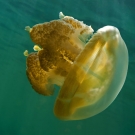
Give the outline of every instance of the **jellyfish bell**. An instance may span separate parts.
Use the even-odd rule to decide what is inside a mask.
[[[128,67],[128,52],[125,44],[120,34],[118,29],[112,26],[106,26],[99,29],[94,35],[92,28],[77,20],[69,16],[65,16],[61,11],[59,15],[60,19],[45,23],[36,25],[31,28],[26,26],[26,30],[29,31],[31,39],[37,44],[41,47],[36,46],[34,47],[36,52],[28,54],[26,50],[24,54],[27,58],[27,67],[26,72],[29,80],[33,88],[39,93],[45,95],[52,95],[55,89],[54,84],[60,86],[60,90],[55,102],[54,109],[54,113],[59,119],[64,120],[74,120],[85,119],[95,115],[106,109],[114,100],[117,96],[121,89],[125,81],[126,76]]]
[[[54,111],[57,116],[62,119],[68,120],[72,120],[83,119],[90,117],[97,114],[102,111],[110,105],[114,100],[120,91],[124,83],[126,77],[128,65],[128,56],[127,49],[124,42],[120,36],[120,34],[117,28],[110,26],[106,26],[97,31],[97,32],[92,38],[86,45],[84,49],[78,56],[75,61],[73,66],[68,74],[64,83],[56,100]],[[66,89],[66,94],[65,92]]]

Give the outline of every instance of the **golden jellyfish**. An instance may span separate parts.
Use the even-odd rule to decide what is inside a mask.
[[[60,88],[60,90],[54,105],[54,112],[55,116],[62,120],[76,120],[85,119],[95,115],[106,109],[115,99],[122,88],[126,78],[128,66],[128,53],[126,45],[123,40],[117,28],[112,26],[107,26],[100,28],[97,32],[93,34],[93,29],[82,22],[69,16],[65,16],[61,11],[59,14],[59,19],[44,23],[35,25],[31,28],[28,26],[24,29],[28,31],[32,40],[36,44],[34,47],[35,52],[29,54],[27,50],[23,53],[27,58],[27,68],[26,70],[27,76],[34,90],[40,94],[48,96],[53,95],[54,89],[55,89],[54,85],[58,85]]]

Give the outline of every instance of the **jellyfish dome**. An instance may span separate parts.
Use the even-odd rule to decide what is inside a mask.
[[[100,28],[97,32],[93,34],[94,31],[91,26],[88,26],[81,21],[79,21],[70,16],[65,16],[61,11],[59,14],[59,19],[48,22],[37,24],[31,28],[27,25],[25,29],[29,32],[32,41],[36,44],[33,48],[35,52],[30,53],[26,50],[23,55],[27,56],[26,65],[27,65],[26,72],[27,76],[34,90],[40,94],[47,96],[53,95],[55,89],[54,85],[57,85],[61,88],[55,102],[54,107],[54,112],[55,116],[62,120],[76,120],[85,119],[93,116],[101,112],[107,108],[115,99],[122,88],[126,78],[128,66],[128,53],[126,45],[121,36],[119,31],[116,27],[112,26],[107,26]]]

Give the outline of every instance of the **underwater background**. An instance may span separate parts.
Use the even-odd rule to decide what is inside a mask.
[[[135,135],[135,65],[135,0],[66,0],[0,0],[0,135],[70,135]],[[111,25],[118,28],[127,46],[129,54],[129,65],[127,77],[124,86],[116,99],[106,110],[95,116],[84,120],[72,121],[62,121],[56,118],[53,113],[53,108],[56,97],[58,93],[58,87],[53,96],[47,97],[37,94],[32,88],[26,76],[26,57],[23,56],[23,52],[27,49],[32,53],[34,44],[31,40],[28,33],[24,30],[25,26],[32,26],[38,23],[47,22],[51,20],[58,19],[59,11],[62,11],[66,15],[72,16],[88,25],[91,25],[95,32],[96,30],[106,25]]]

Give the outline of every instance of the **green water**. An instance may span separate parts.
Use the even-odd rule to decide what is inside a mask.
[[[134,89],[135,81],[135,6],[135,0],[72,0],[0,0],[0,135],[135,135],[135,87]],[[86,120],[72,121],[61,121],[54,116],[53,111],[53,107],[57,92],[51,97],[45,97],[38,94],[32,89],[27,79],[25,71],[26,67],[25,61],[26,59],[23,55],[24,50],[28,49],[30,51],[34,51],[32,50],[34,43],[30,39],[28,33],[24,30],[25,26],[32,26],[38,23],[46,22],[54,19],[58,19],[58,15],[61,10],[65,15],[69,15],[82,21],[88,25],[91,25],[95,31],[106,25],[112,25],[118,28],[127,46],[129,53],[129,67],[126,81],[121,91],[116,99],[106,110],[99,114]]]

